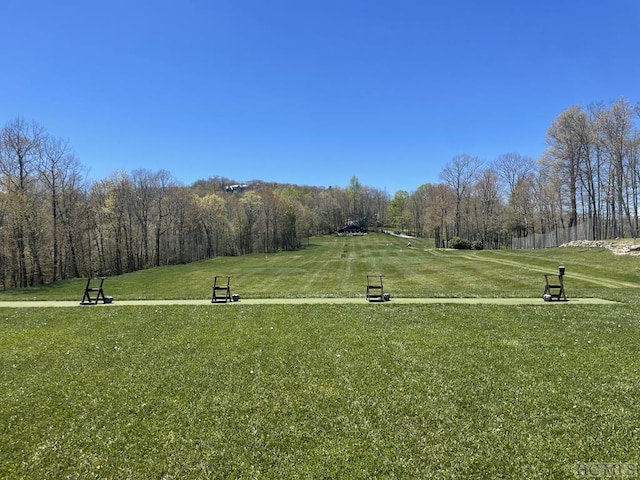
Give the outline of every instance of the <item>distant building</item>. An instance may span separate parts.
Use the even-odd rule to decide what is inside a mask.
[[[227,192],[233,192],[238,191],[242,192],[244,189],[249,187],[249,185],[245,184],[235,184],[233,185],[229,185],[225,188]]]

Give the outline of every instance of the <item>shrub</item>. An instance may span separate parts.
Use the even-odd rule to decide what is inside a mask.
[[[483,245],[482,241],[476,240],[471,243],[471,249],[474,250],[483,250]]]
[[[459,237],[454,237],[450,240],[449,244],[450,248],[459,249],[471,249],[471,243],[467,240],[462,239]]]

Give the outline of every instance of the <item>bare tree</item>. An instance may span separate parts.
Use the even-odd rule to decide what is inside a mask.
[[[466,154],[462,154],[456,156],[448,163],[440,174],[440,178],[444,181],[452,188],[455,193],[456,198],[455,205],[455,215],[454,236],[462,236],[462,205],[463,201],[467,200],[472,187],[475,182],[477,173],[482,165],[482,161],[478,157],[474,157]]]
[[[219,195],[213,193],[197,198],[197,210],[198,220],[203,230],[205,237],[205,258],[210,258],[219,255],[221,249],[222,237],[225,233],[224,228],[226,221],[224,201]]]
[[[51,277],[52,282],[58,280],[60,272],[64,270],[60,253],[61,244],[67,244],[63,239],[60,227],[60,223],[64,210],[72,207],[68,203],[71,198],[67,189],[78,188],[81,167],[78,160],[73,153],[67,141],[49,136],[44,136],[38,166],[41,178],[48,192],[50,201],[51,237],[52,246],[51,265],[52,272]],[[68,248],[74,251],[76,247],[74,243],[69,243]],[[67,238],[69,242],[73,242],[73,236]],[[73,268],[77,272],[77,264]]]
[[[390,221],[394,228],[405,233],[408,228],[409,222],[409,217],[407,214],[407,206],[409,198],[409,193],[404,190],[398,190],[394,195],[389,205],[389,213]]]
[[[260,192],[262,199],[264,226],[264,230],[262,235],[263,249],[264,252],[272,252],[278,249],[280,232],[279,231],[279,224],[278,220],[282,207],[280,196],[272,189],[265,189]]]
[[[423,237],[429,234],[426,230],[428,223],[428,209],[429,189],[433,186],[427,183],[420,186],[410,196],[408,200],[408,210],[413,226],[413,230],[417,236]]]
[[[149,255],[151,251],[149,239],[151,227],[151,218],[155,204],[155,196],[158,195],[155,174],[151,171],[147,169],[137,169],[132,172],[132,186],[134,190],[134,210],[135,217],[138,223],[139,232],[141,236],[140,247],[139,251],[140,261],[137,262],[138,268],[147,267],[151,265]]]
[[[8,289],[7,280],[12,271],[9,260],[10,256],[9,252],[7,250],[8,238],[7,228],[8,218],[8,195],[3,192],[2,188],[0,188],[0,281],[3,290]]]
[[[443,184],[438,184],[431,187],[428,191],[428,205],[427,210],[429,213],[429,220],[428,224],[433,228],[436,247],[441,248],[446,247],[450,238],[452,237],[451,232],[452,218],[456,203],[456,193],[449,185]]]
[[[476,215],[477,228],[479,231],[483,248],[486,245],[499,246],[499,236],[501,213],[501,204],[499,188],[499,175],[493,168],[487,168],[482,170],[478,178],[475,188],[479,210]]]
[[[36,123],[28,124],[23,118],[18,118],[5,126],[0,132],[0,187],[8,194],[13,213],[12,228],[17,250],[16,255],[17,265],[16,278],[18,287],[27,287],[31,282],[40,280],[41,270],[39,263],[39,252],[33,243],[37,234],[36,216],[37,212],[35,208],[38,204],[36,190],[37,166],[45,133],[43,128]],[[27,256],[27,249],[31,242],[31,262]]]
[[[241,243],[243,247],[243,251],[247,253],[253,253],[255,240],[259,232],[263,230],[264,221],[261,221],[264,213],[264,206],[263,201],[259,194],[253,191],[250,191],[243,194],[240,201],[244,214],[243,218],[245,223],[240,230],[242,232]]]
[[[507,199],[511,196],[516,188],[524,179],[535,171],[535,161],[529,157],[523,156],[517,153],[513,152],[500,155],[493,163],[492,167],[506,186]]]
[[[189,247],[191,244],[190,240],[197,229],[196,213],[197,209],[196,195],[189,188],[174,183],[167,191],[168,197],[168,202],[171,206],[167,221],[168,233],[163,244],[167,245],[162,249],[167,251],[167,263],[171,264],[178,263],[185,263],[199,258],[193,254],[193,249]]]
[[[587,162],[588,147],[584,146],[584,138],[587,121],[586,112],[579,106],[573,106],[561,113],[549,129],[547,133],[547,141],[551,148],[544,155],[551,162],[557,162],[559,167],[558,172],[561,183],[567,188],[570,204],[568,227],[572,227],[577,224],[578,216],[578,200],[577,196],[578,186],[578,180],[582,164]]]
[[[171,217],[172,211],[172,205],[168,194],[171,189],[177,185],[170,173],[165,170],[160,170],[154,177],[155,196],[153,196],[155,203],[155,207],[154,211],[155,217],[154,233],[155,247],[155,257],[154,266],[160,266],[162,253],[161,248],[161,237],[166,232],[168,227],[166,223],[167,219]]]
[[[625,219],[633,237],[637,237],[637,230],[632,226],[636,223],[631,219],[630,201],[632,182],[628,172],[633,170],[629,168],[630,150],[634,136],[634,127],[633,122],[634,108],[628,100],[621,99],[613,103],[610,109],[606,111],[598,118],[597,125],[599,137],[610,163],[610,178],[615,200],[613,204],[615,211],[614,216],[617,225],[614,231],[617,236],[625,236]],[[638,212],[634,212],[635,217]]]

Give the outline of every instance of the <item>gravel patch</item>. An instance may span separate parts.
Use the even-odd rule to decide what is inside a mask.
[[[640,256],[640,244],[626,242],[612,241],[599,241],[577,240],[560,245],[560,247],[576,247],[599,248],[605,248],[610,250],[617,255],[627,255]]]

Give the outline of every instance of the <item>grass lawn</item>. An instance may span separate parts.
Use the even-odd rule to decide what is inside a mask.
[[[407,247],[407,239],[379,234],[371,234],[360,237],[312,237],[309,246],[299,251],[252,255],[240,257],[222,257],[186,265],[166,266],[108,278],[105,282],[105,292],[116,300],[155,299],[211,299],[213,275],[231,275],[231,289],[246,298],[364,297],[367,274],[384,274],[385,290],[395,297],[541,297],[543,290],[543,273],[557,273],[560,262],[566,265],[567,294],[571,297],[599,297],[617,300],[626,298],[628,292],[640,288],[640,257],[619,257],[604,249],[584,248],[564,248],[529,250],[465,251],[433,249],[431,240],[411,239],[412,247]],[[81,300],[86,280],[76,279],[42,287],[35,287],[19,291],[0,291],[0,301],[9,300]]]
[[[433,251],[416,240],[408,251],[398,239],[373,235],[368,238],[322,238],[301,252],[215,260],[177,267],[166,267],[108,279],[107,292],[117,298],[207,298],[213,274],[233,274],[243,296],[267,297],[308,295],[364,295],[363,274],[383,272],[393,295],[490,296],[540,296],[541,273],[554,273],[560,260],[566,264],[568,296],[597,296],[621,302],[613,305],[546,304],[534,305],[383,304],[303,305],[130,306],[51,308],[3,308],[0,304],[0,478],[198,479],[203,478],[577,478],[574,471],[585,462],[637,464],[640,460],[640,308],[637,292],[639,258],[620,258],[601,250],[558,249],[520,252],[467,252]],[[0,299],[81,299],[82,283],[74,281],[26,292],[1,294]],[[278,283],[276,291],[261,287],[269,277]]]

